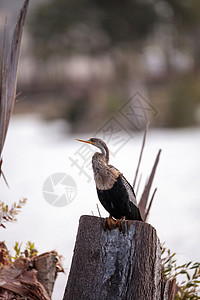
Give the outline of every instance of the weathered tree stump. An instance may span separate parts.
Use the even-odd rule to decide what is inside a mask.
[[[35,257],[34,260],[34,266],[38,273],[37,274],[37,278],[40,283],[44,286],[49,296],[51,297],[53,290],[58,271],[58,265],[59,265],[57,252],[53,251],[49,252],[47,252]]]
[[[79,300],[83,299],[92,300],[102,300],[106,299],[113,300],[168,300],[167,291],[163,292],[161,273],[161,256],[160,243],[154,228],[149,224],[137,221],[126,221],[125,232],[120,232],[119,229],[109,230],[104,230],[103,225],[104,219],[92,216],[81,216],[80,221],[71,268],[63,300]]]
[[[53,290],[54,285],[58,272],[62,272],[63,270],[58,254],[54,251],[44,253],[38,256],[37,255],[27,257],[21,256],[12,263],[11,257],[7,248],[4,242],[0,242],[0,299],[6,300],[13,299],[20,300],[18,299],[45,300],[51,300],[51,297]]]

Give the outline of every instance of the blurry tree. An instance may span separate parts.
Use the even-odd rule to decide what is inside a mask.
[[[200,121],[199,111],[200,107],[200,94],[199,79],[194,78],[191,76],[183,76],[178,79],[175,84],[172,84],[170,91],[170,96],[168,116],[168,125],[174,127],[181,127],[192,126],[199,123]]]
[[[150,1],[143,1],[131,0],[127,1],[113,0],[108,1],[104,0],[99,0],[95,1],[89,0],[50,0],[52,1],[42,3],[37,7],[30,23],[30,29],[35,40],[36,52],[46,58],[48,54],[68,54],[72,51],[93,54],[98,54],[111,48],[117,46],[140,40],[149,33],[152,29],[156,20],[156,14],[154,7]]]
[[[155,27],[167,22],[173,25],[177,29],[178,33],[184,32],[186,34],[194,32],[200,25],[200,2],[197,0],[192,1],[170,0],[156,0],[152,1],[126,0],[128,1],[112,0],[108,1],[104,0],[99,0],[95,1],[89,0],[49,0],[41,3],[36,9],[32,16],[30,24],[30,30],[35,41],[35,49],[37,54],[45,58],[51,54],[68,54],[75,51],[83,53],[98,54],[117,46],[120,47],[131,44],[135,49],[138,41],[142,41],[148,34],[155,30]]]
[[[191,1],[189,0],[182,1],[180,0],[166,0],[164,1],[157,1],[157,3],[164,3],[168,5],[171,9],[172,15],[170,19],[174,28],[174,47],[184,51],[185,50],[189,52],[194,61],[194,70],[200,70],[200,41],[199,37],[200,33],[200,1],[196,0]],[[162,11],[161,14],[162,16]]]
[[[180,85],[179,92],[174,88],[176,79],[182,72],[191,73],[191,71],[198,73],[200,69],[200,0],[129,0],[125,1],[115,0],[108,1],[104,0],[50,0],[40,2],[30,16],[29,29],[32,35],[32,53],[41,59],[41,64],[50,66],[53,57],[53,65],[56,64],[56,56],[62,63],[62,57],[69,58],[78,54],[100,57],[106,54],[111,62],[114,76],[107,85],[105,89],[106,103],[117,97],[125,100],[130,94],[134,79],[143,76],[148,85],[149,89],[153,89],[151,83],[160,84],[164,83],[167,96],[168,108],[173,110],[173,114],[169,113],[168,119],[165,125],[178,126],[196,125],[196,117],[194,113],[197,109],[198,101],[194,100],[188,113],[187,108],[191,97],[182,97],[183,90]],[[147,73],[145,68],[141,68],[141,59],[143,51],[153,44],[162,51],[163,74],[150,78],[151,74]],[[74,124],[81,118],[85,121],[84,109],[79,105],[82,100],[74,104],[69,114],[69,108],[66,109],[66,118]],[[84,95],[89,101],[94,97],[93,89],[98,99],[97,90],[91,82],[86,80]],[[60,75],[59,87],[66,87],[66,77]],[[77,80],[74,87],[70,84],[72,97],[77,88]],[[188,65],[184,68],[184,62],[188,59]],[[179,114],[179,107],[182,112],[182,119]],[[94,117],[87,114],[87,120]],[[166,91],[166,81],[169,85]],[[70,93],[68,87],[68,100]],[[104,116],[107,108],[105,107]]]

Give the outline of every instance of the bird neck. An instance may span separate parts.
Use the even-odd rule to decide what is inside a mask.
[[[97,152],[93,155],[92,159],[92,163],[94,171],[96,171],[96,169],[101,170],[101,173],[103,169],[106,169],[104,168],[108,165],[108,161],[105,155],[103,154],[105,153],[101,153]]]
[[[109,151],[107,147],[108,146],[105,146],[100,149],[102,153],[105,157],[106,159],[107,164],[109,160]]]

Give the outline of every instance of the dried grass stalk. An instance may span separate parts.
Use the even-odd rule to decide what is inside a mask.
[[[149,195],[152,184],[154,178],[158,163],[159,163],[160,153],[161,155],[161,150],[159,150],[153,167],[149,178],[147,184],[146,184],[140,200],[139,205],[140,212],[143,220],[145,219],[146,209]]]
[[[155,195],[157,191],[157,189],[156,187],[152,195],[148,208],[145,215],[144,221],[146,222],[151,208],[153,201]]]
[[[147,123],[144,134],[143,139],[143,141],[141,149],[138,163],[136,171],[134,180],[133,185],[133,190],[135,187],[137,178],[141,162],[144,149],[146,140],[146,138],[148,130],[149,123]]]

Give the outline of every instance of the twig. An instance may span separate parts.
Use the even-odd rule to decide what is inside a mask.
[[[0,170],[0,174],[1,174],[4,181],[8,188],[9,188],[9,185],[4,173],[2,172],[4,171]]]
[[[96,204],[99,215],[100,218],[101,216],[100,209],[99,208],[98,203]]]
[[[139,189],[141,183],[142,175],[142,174],[141,172],[138,183],[136,190],[135,194],[136,192],[136,195],[137,197]]]
[[[161,148],[158,153],[153,167],[149,178],[147,184],[146,184],[140,200],[139,205],[140,212],[143,220],[145,219],[145,213],[148,199],[150,191],[155,174],[157,166],[159,161],[161,150]]]
[[[134,190],[135,186],[139,170],[142,158],[143,153],[146,140],[147,130],[148,132],[148,127],[149,123],[147,123],[144,133],[142,147],[140,153],[139,159],[136,171],[134,180],[133,184],[133,188]]]
[[[0,160],[0,178],[2,174],[2,177],[8,188],[9,188],[9,186],[5,176],[1,168],[3,161],[1,157]]]
[[[155,188],[155,189],[152,196],[147,210],[145,216],[144,221],[145,223],[148,217],[149,213],[149,212],[151,208],[155,194],[156,194],[157,188]]]
[[[15,103],[21,102],[21,101],[25,99],[25,96],[21,96],[22,94],[22,92],[18,92],[16,95]],[[20,96],[22,97],[19,97]]]

